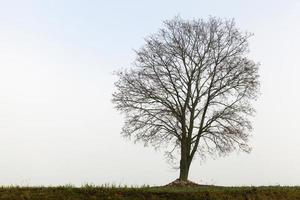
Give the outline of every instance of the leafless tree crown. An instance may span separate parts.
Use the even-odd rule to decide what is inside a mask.
[[[206,21],[202,20],[185,21],[178,17],[164,22],[164,27],[157,33],[152,35],[145,40],[145,45],[140,49],[136,51],[136,60],[131,68],[117,72],[119,79],[115,84],[117,89],[113,96],[113,102],[117,109],[125,113],[125,123],[122,133],[127,136],[133,136],[136,140],[140,140],[147,144],[151,144],[158,147],[164,144],[171,145],[176,149],[186,145],[187,157],[191,160],[196,153],[212,152],[224,155],[236,149],[248,152],[250,148],[247,144],[249,134],[252,128],[249,117],[255,112],[250,103],[257,95],[259,85],[258,64],[246,57],[248,52],[248,39],[252,34],[239,31],[233,20],[224,20],[217,18],[211,18]]]

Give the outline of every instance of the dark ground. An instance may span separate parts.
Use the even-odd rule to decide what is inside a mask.
[[[214,186],[192,185],[187,185],[183,186],[174,184],[169,186],[157,187],[127,188],[125,187],[117,188],[119,187],[97,187],[88,185],[78,188],[70,186],[54,187],[0,187],[0,200],[149,200],[226,200],[300,200],[300,187],[269,186],[263,187],[228,187]]]

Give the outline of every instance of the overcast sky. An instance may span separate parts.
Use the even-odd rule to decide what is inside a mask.
[[[179,14],[184,19],[216,17],[235,18],[237,26],[255,34],[250,41],[250,58],[260,62],[261,88],[262,95],[254,104],[257,109],[251,140],[252,154],[232,153],[229,157],[214,159],[207,158],[206,162],[194,161],[191,168],[190,179],[203,184],[230,185],[300,185],[300,77],[300,1],[294,0],[262,0],[243,1],[239,0],[185,1],[166,0],[138,1],[116,1],[34,0],[0,0],[0,185],[54,185],[73,184],[79,186],[86,183],[102,184],[107,183],[135,185],[147,184],[156,185],[165,184],[177,178],[180,173],[165,161],[162,150],[156,151],[122,138],[120,134],[124,117],[114,109],[111,101],[115,78],[112,71],[130,66],[135,56],[133,50],[141,46],[145,37],[162,27],[162,21]]]

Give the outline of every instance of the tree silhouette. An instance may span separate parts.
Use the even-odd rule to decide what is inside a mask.
[[[226,155],[237,148],[248,153],[250,149],[247,143],[251,128],[251,123],[248,118],[255,112],[250,103],[257,97],[259,85],[258,64],[246,57],[248,50],[248,39],[252,34],[242,32],[237,28],[233,20],[225,20],[218,18],[210,18],[206,21],[200,19],[188,21],[177,17],[164,23],[164,27],[156,33],[145,39],[145,45],[136,51],[136,58],[131,68],[117,72],[119,79],[115,84],[117,89],[113,96],[113,102],[117,109],[125,113],[125,124],[121,133],[127,136],[133,136],[136,140],[159,147],[166,145],[173,148],[168,152],[172,157],[176,151],[180,154],[180,173],[179,178],[182,182],[187,180],[191,163],[197,152],[201,156],[208,154]]]

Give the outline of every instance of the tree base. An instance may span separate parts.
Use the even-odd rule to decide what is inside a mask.
[[[186,181],[181,181],[180,179],[176,179],[176,180],[164,186],[167,187],[198,187],[203,185],[201,185],[196,183],[188,180]]]

